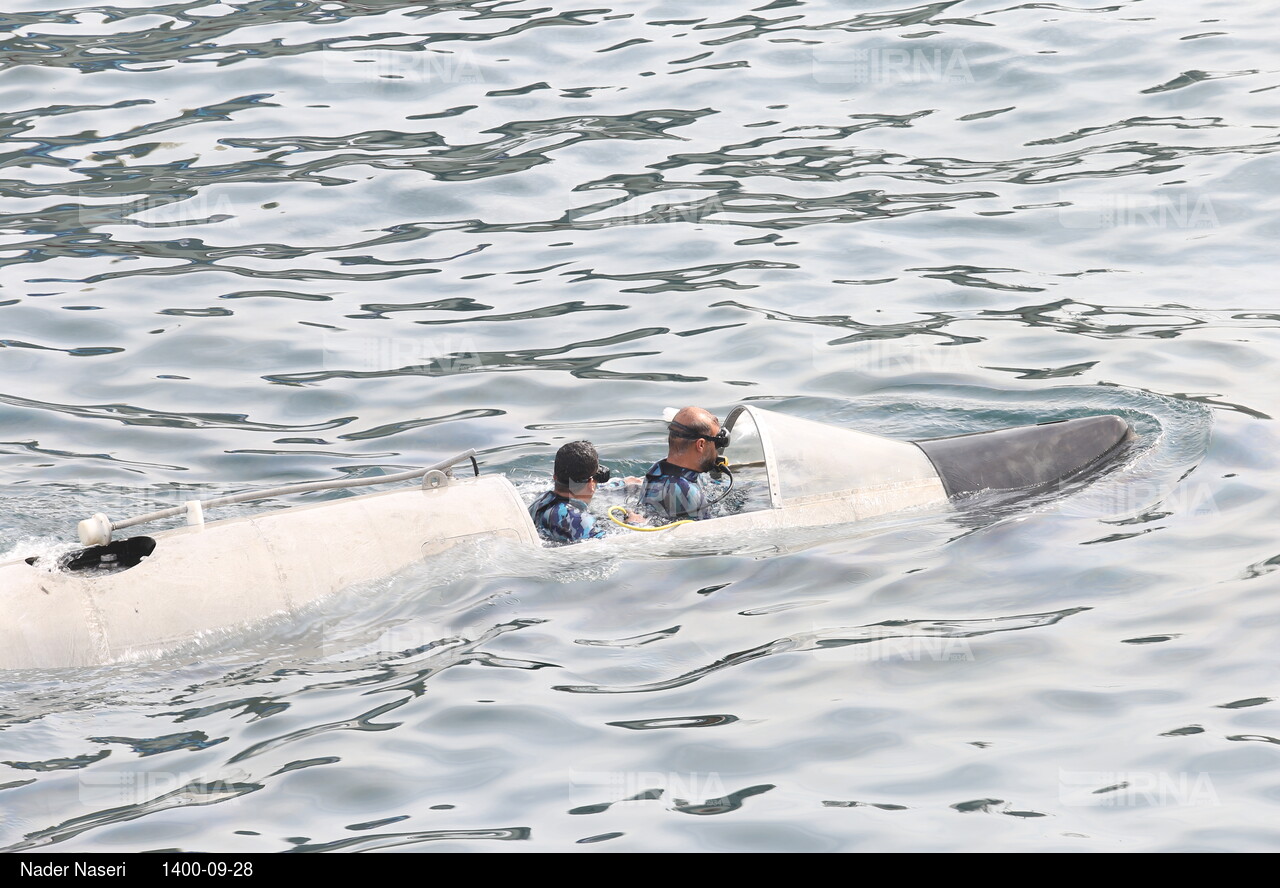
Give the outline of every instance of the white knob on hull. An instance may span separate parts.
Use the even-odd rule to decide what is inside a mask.
[[[80,521],[77,526],[79,539],[82,545],[88,547],[106,545],[111,542],[112,524],[109,518],[104,513],[97,513],[90,518]]]

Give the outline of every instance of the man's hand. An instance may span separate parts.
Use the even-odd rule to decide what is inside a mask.
[[[625,517],[626,524],[637,525],[642,525],[647,524],[647,520],[641,514],[628,510]]]

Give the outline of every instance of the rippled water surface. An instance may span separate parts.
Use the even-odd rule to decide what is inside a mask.
[[[1274,245],[1280,237],[1280,30],[1266,4],[1139,0],[1103,5],[942,2],[903,8],[870,2],[632,3],[600,8],[503,0],[319,3],[303,0],[68,7],[30,0],[0,15],[0,550],[12,556],[59,547],[94,510],[124,516],[192,497],[289,481],[395,472],[471,447],[532,494],[545,482],[558,444],[589,436],[614,467],[635,474],[663,453],[662,408],[700,403],[722,415],[739,401],[893,437],[924,438],[1104,412],[1124,415],[1140,436],[1120,466],[1066,494],[885,517],[875,523],[731,539],[715,550],[628,539],[559,550],[472,549],[326,600],[297,617],[202,638],[169,655],[93,669],[6,674],[0,693],[0,847],[74,851],[641,850],[1275,850],[1280,824],[1280,553],[1280,340]]]

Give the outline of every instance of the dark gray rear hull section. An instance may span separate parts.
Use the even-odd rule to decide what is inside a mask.
[[[1001,490],[1038,487],[1075,476],[1116,452],[1133,437],[1133,430],[1124,419],[1112,414],[916,442],[928,457],[937,471],[948,495],[952,497],[984,490]]]

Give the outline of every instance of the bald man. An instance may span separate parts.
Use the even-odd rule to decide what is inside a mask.
[[[718,419],[705,409],[691,406],[679,410],[668,426],[668,456],[652,467],[646,475],[639,502],[641,509],[657,520],[665,522],[687,519],[705,519],[711,517],[711,510],[701,476],[713,468],[721,449],[727,446],[727,436],[722,433]]]

